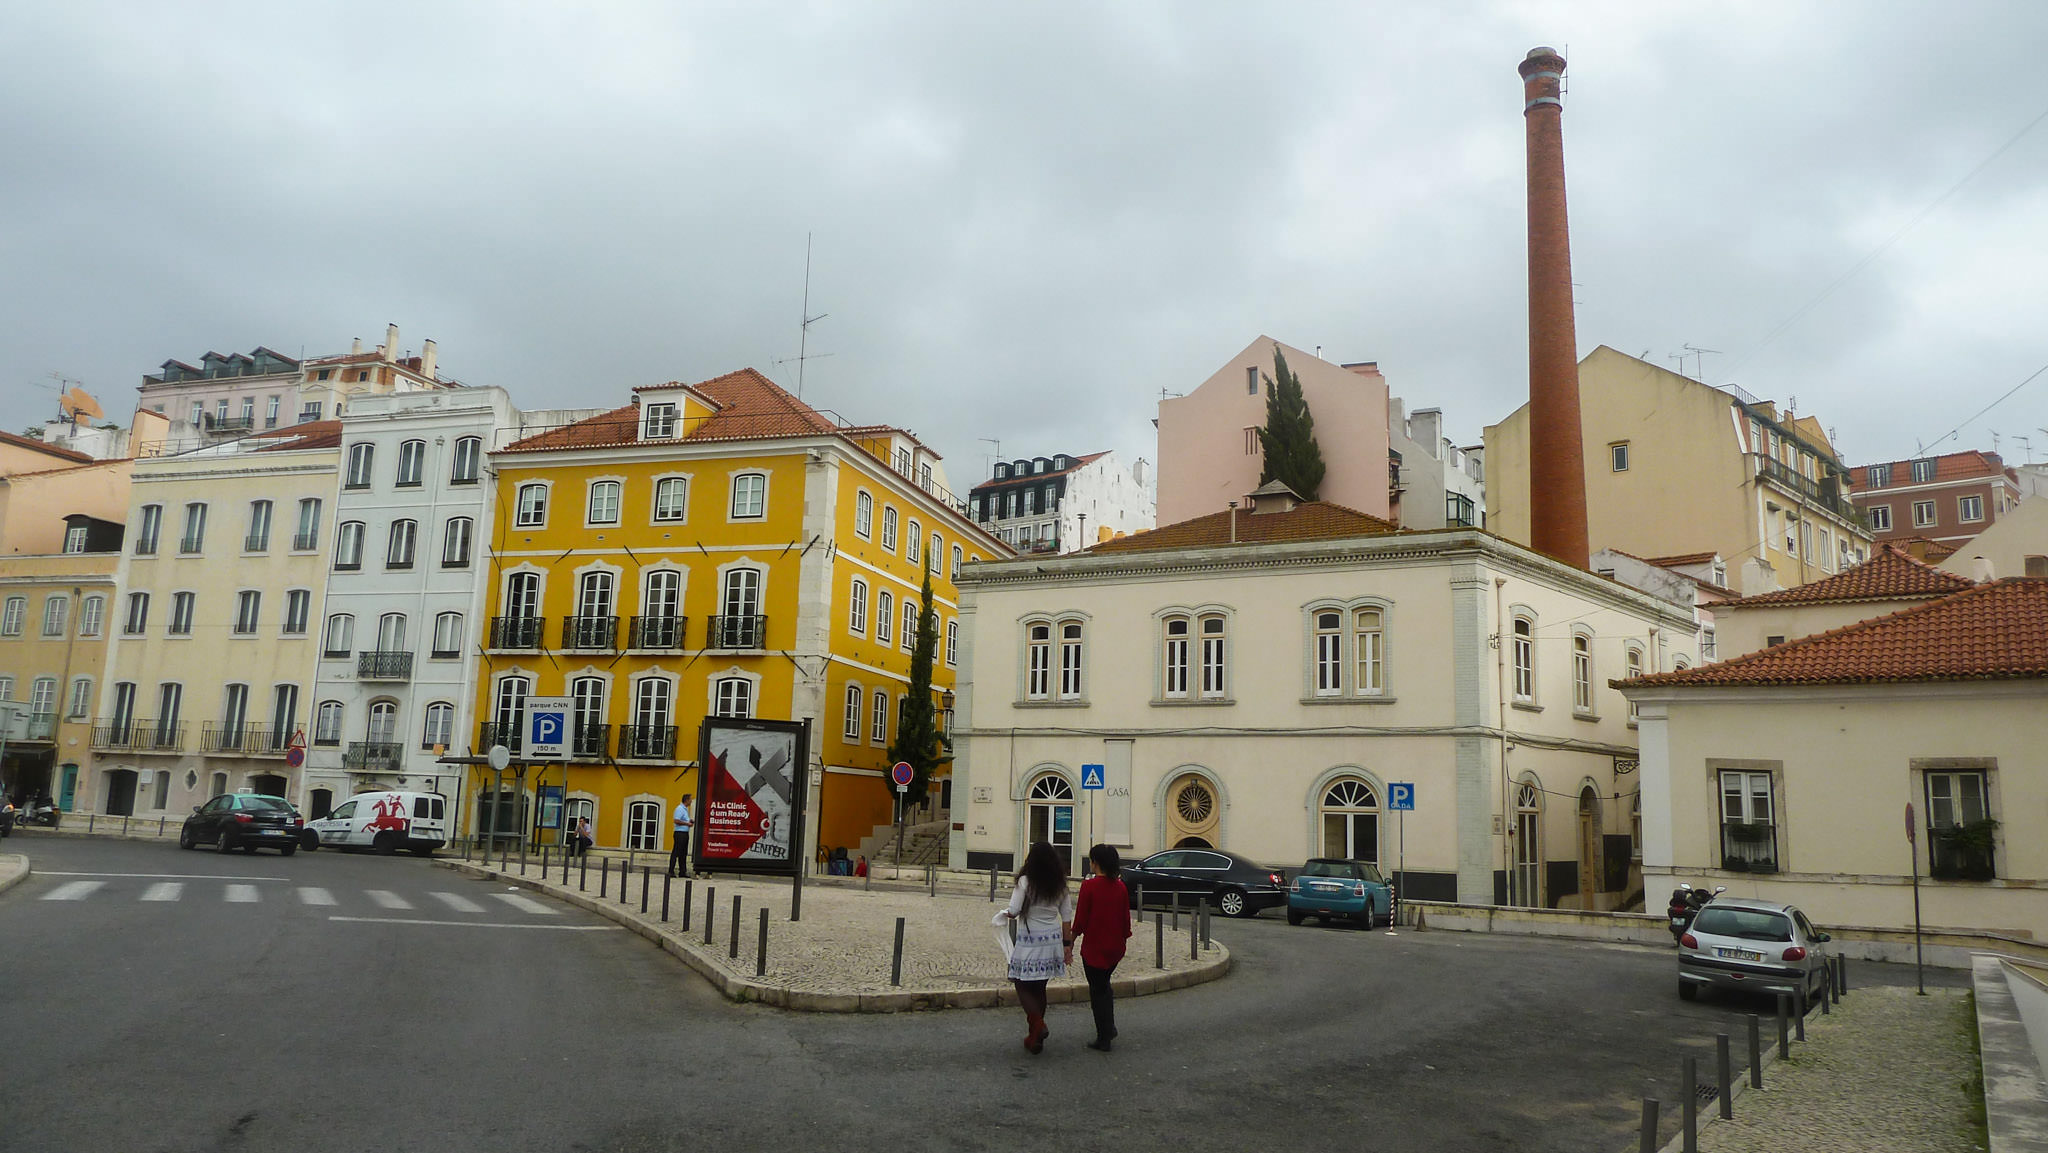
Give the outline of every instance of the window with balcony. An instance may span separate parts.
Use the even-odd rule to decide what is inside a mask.
[[[673,649],[684,647],[686,623],[680,612],[683,580],[683,573],[674,569],[655,569],[646,571],[641,605],[642,613],[634,622],[630,647],[642,649]]]
[[[673,682],[662,676],[647,676],[634,684],[633,721],[621,734],[618,754],[621,758],[664,760],[673,758],[674,752],[673,704]]]
[[[317,498],[305,498],[298,502],[298,521],[292,544],[293,551],[313,551],[318,549],[322,507],[322,501]]]
[[[131,592],[128,597],[127,606],[124,622],[124,635],[142,635],[146,630],[150,598],[147,592]]]
[[[180,544],[180,553],[184,555],[194,555],[203,551],[207,512],[207,504],[195,502],[185,505],[184,529]]]
[[[464,437],[456,440],[452,456],[450,485],[468,485],[477,483],[479,478],[482,443],[479,437]]]
[[[727,571],[723,576],[720,604],[721,614],[712,621],[710,647],[725,648],[762,648],[765,644],[765,618],[760,613],[762,597],[762,571],[754,568],[735,568]]]
[[[582,649],[612,649],[615,644],[616,619],[615,612],[615,574],[607,570],[585,572],[579,580],[575,615],[565,622],[563,644],[565,648]]]
[[[1773,775],[1770,771],[1722,770],[1719,774],[1721,801],[1721,865],[1725,870],[1746,872],[1774,872],[1778,871]]]
[[[374,445],[367,443],[359,443],[349,447],[344,482],[344,489],[355,490],[371,488],[374,457]]]
[[[189,591],[179,591],[172,594],[170,613],[167,625],[167,634],[173,636],[188,636],[192,633],[196,599],[196,594]]]
[[[412,439],[403,442],[400,446],[395,487],[418,487],[423,484],[424,468],[427,445],[424,440]]]
[[[153,556],[158,552],[163,510],[161,505],[150,504],[142,506],[135,536],[134,554],[138,556]]]

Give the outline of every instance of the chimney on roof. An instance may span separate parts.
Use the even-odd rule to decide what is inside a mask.
[[[423,341],[420,357],[419,373],[429,380],[437,379],[436,375],[437,363],[437,346],[435,340],[428,339]]]
[[[1237,543],[1237,510],[1238,502],[1234,500],[1229,502],[1230,543]]]
[[[352,341],[350,352],[351,355],[356,355],[361,353],[362,349],[361,338],[356,336]]]
[[[1517,69],[1524,81],[1528,219],[1530,412],[1530,524],[1533,549],[1583,569],[1589,562],[1584,466],[1561,130],[1561,81],[1567,62],[1552,48],[1539,46],[1529,51]]]
[[[398,358],[399,329],[395,323],[387,324],[386,340],[382,350],[382,358],[387,362],[395,363]]]

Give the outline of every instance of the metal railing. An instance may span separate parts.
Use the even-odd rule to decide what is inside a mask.
[[[179,550],[180,554],[187,555],[194,555],[203,551],[203,537],[186,536],[181,539]]]
[[[537,616],[499,616],[491,619],[489,648],[498,649],[536,649],[541,647],[544,629],[544,618]]]
[[[402,681],[411,679],[414,654],[409,651],[362,651],[357,654],[358,665],[357,672],[358,678],[364,680],[387,680]]]
[[[1774,873],[1778,870],[1775,838],[1775,826],[1767,822],[1741,822],[1729,820],[1722,824],[1722,868],[1731,871],[1763,873]]]
[[[312,551],[318,548],[318,532],[309,533],[297,533],[293,536],[292,547],[294,551]]]
[[[502,744],[510,751],[515,754],[521,751],[523,744],[523,738],[520,724],[500,724],[492,722],[486,722],[479,725],[479,734],[475,752],[481,755],[496,745]]]
[[[674,760],[677,728],[672,725],[620,725],[616,756],[620,759],[647,760]]]
[[[684,648],[687,629],[687,617],[679,615],[662,615],[658,616],[636,616],[631,618],[628,647],[632,649],[675,650]]]
[[[1819,482],[1806,477],[1795,469],[1771,457],[1753,453],[1760,477],[1784,489],[1798,494],[1805,503],[1819,507],[1860,527],[1865,526],[1864,514],[1842,495],[1842,486],[1838,478],[1831,477]]]
[[[224,723],[205,722],[202,727],[200,752],[205,753],[224,753],[256,756],[263,755],[283,755],[286,750],[284,742],[290,734],[274,731],[271,725],[252,723],[230,726]]]
[[[715,615],[710,617],[706,647],[721,649],[759,649],[765,647],[767,617],[756,615]]]
[[[245,537],[244,551],[254,553],[268,552],[269,533],[250,534]]]
[[[578,759],[604,759],[610,755],[611,726],[607,724],[595,724],[585,723],[572,726],[572,756]]]
[[[399,742],[381,742],[355,741],[348,744],[343,756],[343,767],[350,770],[386,772],[395,771],[403,766],[404,746]]]
[[[561,646],[566,649],[590,649],[610,651],[616,648],[618,618],[614,616],[571,616],[562,618]]]

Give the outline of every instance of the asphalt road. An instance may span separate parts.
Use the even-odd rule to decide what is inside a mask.
[[[1121,1003],[1117,1052],[1091,1053],[1086,1005],[1055,1007],[1046,1053],[1028,1056],[1015,1010],[869,1016],[804,1015],[730,1004],[650,944],[583,913],[410,859],[303,852],[293,858],[181,852],[168,845],[47,837],[10,838],[5,849],[30,853],[37,874],[0,900],[0,1150],[356,1150],[1117,1149],[1619,1150],[1632,1147],[1641,1093],[1670,1087],[1685,1051],[1711,1054],[1714,1032],[1737,1034],[1750,1004],[1679,1002],[1671,951],[1453,934],[1289,928],[1278,914],[1216,925],[1238,969],[1213,985]],[[1912,972],[1861,964],[1861,983],[1912,981]]]

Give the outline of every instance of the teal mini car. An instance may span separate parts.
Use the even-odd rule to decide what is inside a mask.
[[[1393,922],[1396,898],[1392,887],[1373,863],[1357,860],[1318,858],[1308,860],[1289,884],[1287,917],[1290,925],[1299,925],[1309,916],[1323,921],[1347,920],[1367,928]]]

